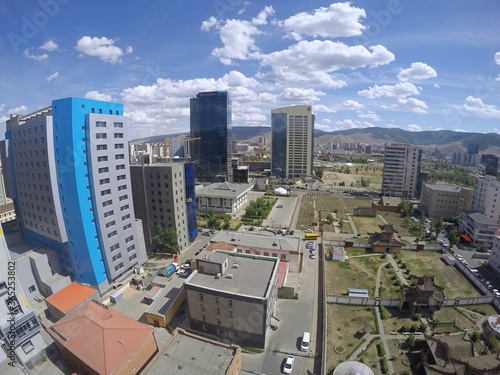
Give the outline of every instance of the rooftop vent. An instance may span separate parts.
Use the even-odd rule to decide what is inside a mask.
[[[273,246],[277,246],[277,242],[275,240],[272,245]]]
[[[233,279],[233,274],[227,274],[226,277],[228,279]]]
[[[220,279],[221,275],[221,273],[217,273],[215,276],[216,279]]]
[[[232,266],[232,268],[237,269],[239,268],[239,264],[238,263],[234,263]]]

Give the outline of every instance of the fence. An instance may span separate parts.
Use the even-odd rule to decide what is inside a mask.
[[[345,304],[350,305],[373,306],[377,306],[382,305],[388,307],[395,307],[399,306],[399,299],[391,298],[393,299],[387,298],[363,297],[352,297],[343,295],[339,296],[333,295],[329,295],[326,299],[328,304]]]
[[[339,246],[350,247],[370,249],[372,248],[372,244],[364,242],[355,242],[354,238],[353,240],[348,239],[346,240],[323,240],[324,245]],[[442,251],[442,246],[438,244],[434,244],[418,245],[406,245],[402,247],[403,250],[416,251],[420,251],[424,250],[429,251]]]

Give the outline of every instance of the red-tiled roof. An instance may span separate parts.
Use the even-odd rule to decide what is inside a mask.
[[[140,344],[153,332],[153,328],[138,322],[112,309],[106,307],[92,300],[86,303],[60,320],[47,330],[51,337],[58,342],[88,366],[100,374],[110,374],[133,353]]]
[[[72,282],[71,284],[59,291],[50,296],[46,299],[49,303],[65,314],[78,305],[97,292],[95,289],[82,285],[76,282]]]
[[[286,278],[288,270],[288,262],[279,260],[281,261],[279,262],[278,279],[278,288],[279,288],[283,287],[286,280]]]

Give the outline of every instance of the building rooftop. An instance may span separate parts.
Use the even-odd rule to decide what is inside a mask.
[[[253,188],[253,184],[238,184],[225,182],[219,183],[214,183],[204,187],[196,190],[197,195],[216,197],[222,197],[220,196],[229,197],[238,197]]]
[[[58,292],[50,296],[45,301],[48,302],[59,310],[65,314],[96,293],[95,289],[82,285],[76,282],[72,282],[72,283]]]
[[[265,298],[267,294],[273,274],[278,272],[279,260],[276,258],[237,253],[221,252],[218,251],[205,256],[214,262],[219,262],[229,257],[229,265],[225,272],[217,278],[215,275],[201,273],[195,270],[187,279],[185,285],[192,285],[198,287],[211,289],[231,293],[235,293],[260,298]]]
[[[455,192],[457,193],[462,191],[463,190],[473,190],[471,189],[458,186],[441,184],[425,184],[427,188],[437,191],[450,192]]]
[[[491,219],[482,213],[477,211],[464,211],[463,213],[469,217],[471,219],[477,223],[481,225],[486,225],[497,226],[497,224]]]
[[[249,246],[259,248],[295,251],[299,251],[301,239],[296,237],[288,236],[264,235],[255,233],[228,231],[221,231],[212,238],[211,242],[224,242],[236,245]]]
[[[202,374],[205,375],[225,375],[235,356],[239,347],[226,345],[178,330],[163,352],[159,355],[157,360],[146,372],[147,375],[161,375],[165,374],[168,368],[168,375]]]
[[[147,337],[153,333],[153,328],[138,322],[114,310],[93,301],[89,301],[57,322],[47,330],[52,338],[95,371],[100,374],[110,374],[129,357],[129,356]]]
[[[165,316],[183,289],[183,285],[185,280],[180,278],[175,278],[168,283],[166,287],[160,289],[160,293],[149,306],[144,313],[148,313],[158,315]]]

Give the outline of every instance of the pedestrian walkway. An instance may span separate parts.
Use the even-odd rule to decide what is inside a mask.
[[[356,227],[354,223],[350,214],[348,214],[346,215],[350,225],[353,233],[352,236],[355,237],[358,235],[358,232]]]
[[[392,255],[393,254],[387,254],[387,257],[392,265],[398,277],[403,285],[408,286],[409,284],[406,278],[397,263],[394,259]]]

